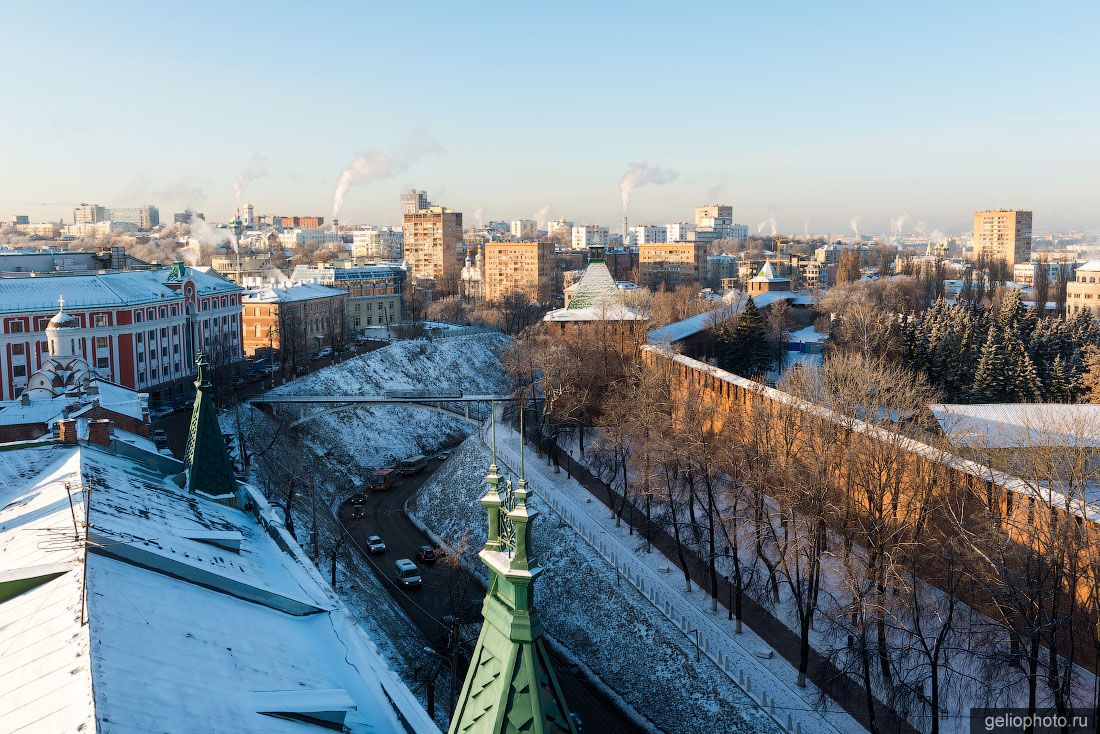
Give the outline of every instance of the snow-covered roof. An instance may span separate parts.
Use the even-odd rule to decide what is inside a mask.
[[[1065,446],[1088,448],[1100,448],[1100,404],[1015,403],[1011,404],[979,404],[973,405],[937,404],[929,407],[946,437],[953,445],[974,448],[1015,448]]]
[[[1084,263],[1076,268],[1076,272],[1100,272],[1100,261],[1095,260]]]
[[[407,688],[397,678],[275,516],[273,508],[252,488],[244,487],[255,514],[185,493],[169,476],[183,466],[168,458],[130,449],[127,457],[93,445],[51,445],[0,451],[0,582],[22,582],[17,595],[0,605],[0,731],[216,731],[294,733],[306,731],[306,724],[279,716],[287,714],[341,721],[351,732],[438,732]],[[81,581],[86,572],[87,594],[82,594]]]
[[[757,276],[752,278],[750,282],[790,282],[789,278],[778,276],[775,272],[770,260],[765,262]]]
[[[789,342],[805,343],[820,342],[825,342],[829,338],[828,334],[821,333],[812,325],[790,333],[787,340]]]
[[[724,306],[717,309],[713,309],[651,331],[647,334],[647,342],[657,346],[668,347],[674,343],[704,331],[714,325],[716,318],[731,318],[739,312],[740,308],[732,309]]]
[[[312,283],[296,283],[283,287],[267,286],[260,289],[248,292],[244,297],[244,301],[250,303],[283,303],[313,300],[338,296],[347,295],[346,291]]]
[[[626,306],[623,302],[621,290],[603,261],[597,260],[589,263],[580,278],[566,290],[570,295],[568,306],[548,312],[544,317],[544,321],[557,322],[611,321],[648,321],[648,317]]]
[[[165,268],[154,270],[129,271],[90,275],[67,275],[43,277],[0,278],[0,313],[20,313],[39,311],[56,312],[59,296],[63,296],[66,308],[76,310],[100,307],[111,308],[142,303],[163,302],[182,299],[182,295],[166,285],[171,269]],[[188,268],[200,296],[241,290],[239,286],[219,276]]]

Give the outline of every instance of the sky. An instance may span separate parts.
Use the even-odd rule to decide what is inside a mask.
[[[15,214],[72,221],[72,201],[117,206],[157,203],[164,219],[189,206],[214,219],[228,219],[236,207],[234,184],[241,176],[244,200],[263,213],[332,215],[336,183],[359,154],[368,162],[351,180],[340,214],[341,222],[394,224],[400,221],[399,193],[411,187],[427,190],[432,201],[464,212],[466,220],[532,218],[540,208],[579,223],[621,224],[620,180],[633,162],[659,167],[667,175],[634,191],[629,212],[631,224],[692,221],[694,205],[709,202],[731,204],[737,221],[781,233],[850,233],[853,219],[863,233],[888,232],[892,218],[908,215],[902,230],[964,231],[977,208],[1031,208],[1037,229],[1100,229],[1100,2],[965,2],[540,2],[146,2],[6,2],[0,69],[0,219]]]

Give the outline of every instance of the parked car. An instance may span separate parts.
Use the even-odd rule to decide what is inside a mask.
[[[317,353],[316,358],[324,358],[332,356],[334,350],[330,347],[324,347]]]
[[[371,535],[366,539],[367,548],[370,554],[381,554],[386,552],[386,545],[380,536],[376,535]]]
[[[398,584],[404,587],[418,587],[422,585],[423,580],[415,563],[408,559],[398,559],[393,565],[396,580]]]
[[[418,455],[404,460],[399,463],[399,470],[401,474],[408,475],[414,475],[424,470],[428,464],[428,458],[422,455]]]
[[[436,458],[441,461],[444,461],[449,458],[452,454],[454,450],[448,449],[437,454]]]
[[[416,559],[426,564],[430,565],[435,563],[437,559],[437,552],[432,546],[424,545],[417,549],[416,554]]]
[[[153,429],[151,436],[152,440],[156,448],[159,450],[168,448],[168,437],[166,431],[163,429]]]
[[[389,489],[396,484],[398,473],[395,467],[387,467],[377,471],[370,477],[369,486],[371,491],[384,491]]]
[[[359,337],[355,339],[354,345],[358,347],[366,346],[369,340],[363,337]]]

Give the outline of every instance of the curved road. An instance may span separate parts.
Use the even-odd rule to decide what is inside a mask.
[[[400,558],[415,560],[416,548],[432,542],[404,514],[404,504],[430,477],[440,465],[434,458],[428,470],[412,477],[401,477],[389,491],[367,494],[364,519],[350,519],[348,505],[341,505],[339,516],[358,545],[365,549],[367,536],[376,534],[382,537],[387,547],[386,553],[374,556],[364,555],[376,573],[383,578],[392,594],[413,621],[441,653],[445,650],[448,628],[441,620],[449,615],[461,614],[462,600],[477,604],[484,596],[484,588],[467,572],[438,563],[430,567],[418,562],[424,581],[423,587],[407,591],[393,584],[392,562]],[[556,672],[570,710],[581,717],[585,733],[635,734],[643,731],[624,715],[615,704],[580,671],[551,650]],[[479,628],[476,623],[461,626],[459,636],[472,649]],[[468,659],[459,659],[458,681],[464,677]]]

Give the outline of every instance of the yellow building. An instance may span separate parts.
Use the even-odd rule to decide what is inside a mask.
[[[974,234],[971,259],[977,260],[983,257],[990,260],[1004,260],[1010,265],[1028,262],[1031,256],[1032,236],[1032,212],[1006,209],[979,211],[974,214]]]
[[[484,297],[487,301],[496,302],[512,292],[521,291],[534,301],[545,304],[549,302],[553,281],[552,276],[556,261],[553,243],[545,241],[502,242],[492,241],[484,244]]]
[[[462,214],[445,207],[432,207],[413,211],[406,211],[403,215],[404,254],[411,266],[412,278],[438,281],[457,280],[462,269],[465,251],[463,232]]]
[[[684,284],[696,285],[704,283],[707,277],[707,243],[702,241],[690,241],[686,242],[650,243],[638,245],[638,259],[639,285],[652,288],[663,284],[669,289]]]
[[[1066,316],[1072,316],[1082,311],[1090,311],[1094,317],[1100,317],[1100,261],[1092,261],[1077,268],[1072,279],[1066,285]]]

